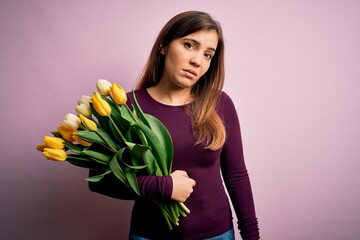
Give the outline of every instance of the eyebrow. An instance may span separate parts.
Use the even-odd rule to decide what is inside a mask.
[[[196,44],[196,45],[200,45],[202,44],[198,41],[194,39],[190,38],[184,38],[184,40],[190,41]],[[216,52],[216,49],[212,47],[208,47],[207,49],[212,51],[215,52]]]

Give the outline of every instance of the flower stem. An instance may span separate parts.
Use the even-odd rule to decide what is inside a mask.
[[[186,210],[184,211],[188,214],[190,214],[190,210],[186,207],[184,203],[180,202],[179,203],[179,204],[183,210]]]
[[[120,130],[119,129],[112,118],[110,114],[109,117],[109,118],[116,130],[119,135],[125,144],[127,141]]]

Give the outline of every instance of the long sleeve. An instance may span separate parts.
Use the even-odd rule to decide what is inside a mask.
[[[168,199],[171,197],[172,189],[172,180],[171,176],[137,176],[140,192],[141,197],[145,198],[154,199],[161,199],[159,200]],[[107,174],[103,179],[98,182],[89,182],[89,189],[94,192],[115,198],[127,200],[135,200],[138,196],[132,189],[128,187],[118,179],[112,174]],[[89,175],[92,176],[99,174],[98,172],[90,170]]]
[[[222,107],[224,121],[226,125],[227,137],[226,143],[223,148],[221,156],[221,167],[224,180],[226,186],[238,220],[238,228],[243,239],[246,240],[257,240],[259,236],[258,224],[255,212],[254,202],[248,172],[245,164],[241,136],[240,126],[235,107],[230,98],[225,94],[223,94]]]

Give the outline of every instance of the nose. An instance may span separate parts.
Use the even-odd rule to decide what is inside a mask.
[[[192,65],[196,67],[200,67],[201,65],[201,54],[199,53],[194,53],[191,57],[190,62]]]

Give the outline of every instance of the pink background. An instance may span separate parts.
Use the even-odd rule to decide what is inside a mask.
[[[0,0],[0,101],[1,105],[0,144],[1,149],[0,200],[0,234],[2,239],[109,239],[126,239],[132,202],[108,198],[90,192],[84,179],[88,171],[67,164],[47,161],[35,148],[50,131],[56,128],[66,113],[74,111],[77,100],[82,94],[91,95],[99,77],[122,84],[127,91],[132,89],[146,60],[152,44],[160,29],[170,17],[182,11],[195,9],[209,12],[222,23],[226,44],[226,82],[225,89],[235,102],[241,122],[246,160],[249,169],[261,231],[264,238],[280,240],[329,239],[357,239],[360,235],[360,93],[360,1],[343,0],[243,1],[180,1],[158,0],[154,1],[36,0]]]

